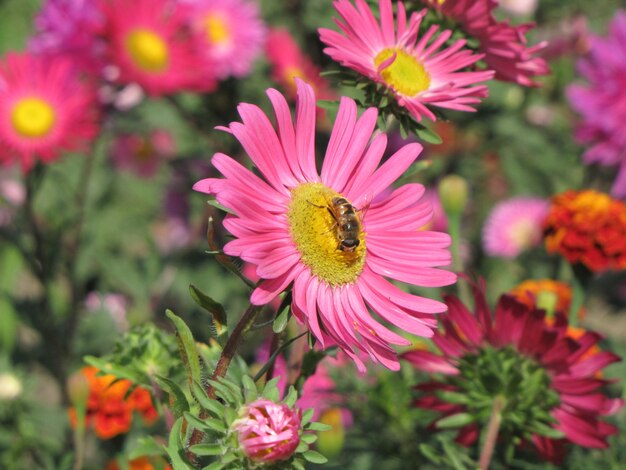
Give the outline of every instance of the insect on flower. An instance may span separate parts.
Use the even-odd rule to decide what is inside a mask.
[[[361,224],[357,213],[361,209],[355,209],[353,205],[344,197],[333,197],[327,205],[319,205],[309,202],[316,207],[327,209],[334,221],[334,223],[330,230],[336,230],[336,235],[339,243],[337,249],[344,252],[353,252],[360,245],[361,229]]]

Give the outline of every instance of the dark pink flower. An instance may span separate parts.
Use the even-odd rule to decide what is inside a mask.
[[[623,400],[609,398],[599,390],[609,382],[599,377],[599,372],[608,365],[621,359],[610,351],[602,351],[592,355],[584,355],[602,339],[599,334],[589,331],[575,339],[568,334],[567,319],[558,313],[553,324],[546,323],[544,311],[530,308],[508,296],[501,296],[493,316],[482,289],[475,288],[475,306],[473,315],[455,296],[446,296],[448,312],[440,317],[444,329],[435,334],[433,341],[442,353],[438,354],[423,350],[416,350],[405,353],[403,357],[417,368],[430,373],[443,374],[442,378],[418,386],[418,390],[426,393],[415,402],[417,406],[439,411],[443,417],[465,412],[474,413],[481,405],[474,402],[462,404],[448,402],[438,391],[459,392],[466,395],[487,371],[485,357],[503,354],[512,368],[530,371],[528,376],[519,373],[520,378],[533,377],[536,396],[528,400],[527,407],[537,406],[554,420],[546,423],[561,433],[565,441],[589,448],[606,448],[608,444],[606,438],[617,432],[617,428],[603,421],[602,417],[616,413],[623,405]],[[517,405],[515,397],[522,397],[523,381],[511,389],[511,383],[492,375],[488,376],[490,396],[505,395],[509,408],[503,410],[503,427],[507,426],[506,421],[507,412],[514,413]],[[559,441],[537,434],[529,421],[529,431],[523,434],[519,424],[507,428],[508,432],[517,433],[519,437],[530,436],[538,451],[547,457],[556,456],[559,452],[552,452]],[[476,421],[460,429],[457,439],[467,446],[476,442],[478,435]],[[499,382],[506,382],[506,387],[499,389]],[[505,375],[505,370],[499,369],[499,374]]]
[[[245,455],[252,461],[270,464],[289,459],[294,453],[300,442],[300,436],[301,418],[299,410],[293,410],[285,404],[278,404],[266,399],[259,399],[242,407],[240,418],[235,421],[232,427],[237,433],[240,446]]]

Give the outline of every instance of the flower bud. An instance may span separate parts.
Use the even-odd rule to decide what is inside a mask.
[[[438,191],[441,203],[447,215],[460,215],[464,210],[467,204],[469,188],[465,179],[457,175],[448,175],[439,182]]]
[[[239,445],[246,457],[255,462],[268,463],[273,463],[289,459],[296,450],[300,442],[300,435],[301,418],[299,410],[293,410],[284,404],[278,404],[266,399],[259,399],[242,407],[239,418],[234,422],[232,427],[238,434]]]
[[[67,389],[70,400],[73,405],[86,404],[90,391],[90,386],[89,381],[81,369],[70,376],[67,381]]]

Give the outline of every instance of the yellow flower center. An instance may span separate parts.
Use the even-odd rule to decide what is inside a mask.
[[[20,100],[13,108],[11,115],[11,122],[15,131],[24,137],[33,138],[43,137],[49,133],[53,127],[56,119],[55,112],[52,106],[48,103],[38,98],[31,97]]]
[[[135,65],[141,69],[148,72],[161,72],[166,69],[169,62],[169,52],[167,44],[162,37],[147,29],[137,29],[128,35],[126,42],[126,47]]]
[[[216,45],[223,45],[231,40],[232,34],[228,25],[221,15],[215,14],[208,14],[205,20],[207,38],[210,43]]]
[[[375,66],[378,68],[385,61],[396,55],[392,63],[387,66],[380,72],[383,79],[388,86],[405,96],[412,97],[423,91],[428,89],[430,85],[430,77],[422,64],[414,57],[403,50],[391,48],[387,48],[379,52],[374,59]]]
[[[526,249],[531,247],[539,241],[541,228],[534,222],[526,219],[521,219],[512,225],[509,229],[509,235],[510,241],[514,243],[519,249]]]
[[[291,193],[292,198],[287,212],[292,237],[301,256],[302,262],[309,267],[314,275],[331,285],[336,286],[353,282],[358,278],[364,267],[366,250],[365,245],[365,234],[362,229],[359,214],[355,214],[357,224],[351,232],[340,231],[338,210],[332,203],[333,198],[342,196],[340,194],[320,183],[305,183],[293,189]],[[348,235],[350,240],[354,237],[359,241],[358,246],[352,250],[341,249],[341,237]]]

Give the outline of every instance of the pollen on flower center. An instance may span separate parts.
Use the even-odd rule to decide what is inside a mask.
[[[218,45],[222,45],[230,41],[232,35],[229,27],[225,20],[220,15],[214,14],[208,14],[205,20],[206,32],[208,40],[211,44]]]
[[[136,66],[148,72],[160,72],[166,69],[169,62],[169,51],[166,43],[161,36],[147,29],[137,29],[128,35],[126,42],[126,46],[129,53]]]
[[[411,55],[401,49],[391,48],[385,48],[375,56],[374,61],[377,69],[386,61],[395,55],[393,62],[380,71],[380,74],[387,85],[406,97],[412,97],[423,91],[428,89],[430,85],[430,76],[421,63]]]
[[[38,98],[31,97],[20,100],[13,108],[11,115],[11,122],[14,128],[21,136],[31,138],[43,137],[50,132],[55,122],[56,118],[54,110],[50,104],[45,101]]]
[[[320,183],[305,183],[293,189],[291,193],[292,197],[287,214],[292,238],[301,256],[302,262],[310,268],[312,273],[329,284],[335,286],[350,283],[356,280],[362,271],[365,263],[365,235],[359,223],[358,232],[359,244],[354,251],[343,251],[339,249],[338,227],[335,219],[329,210],[332,206],[332,198],[341,196],[340,194]]]

